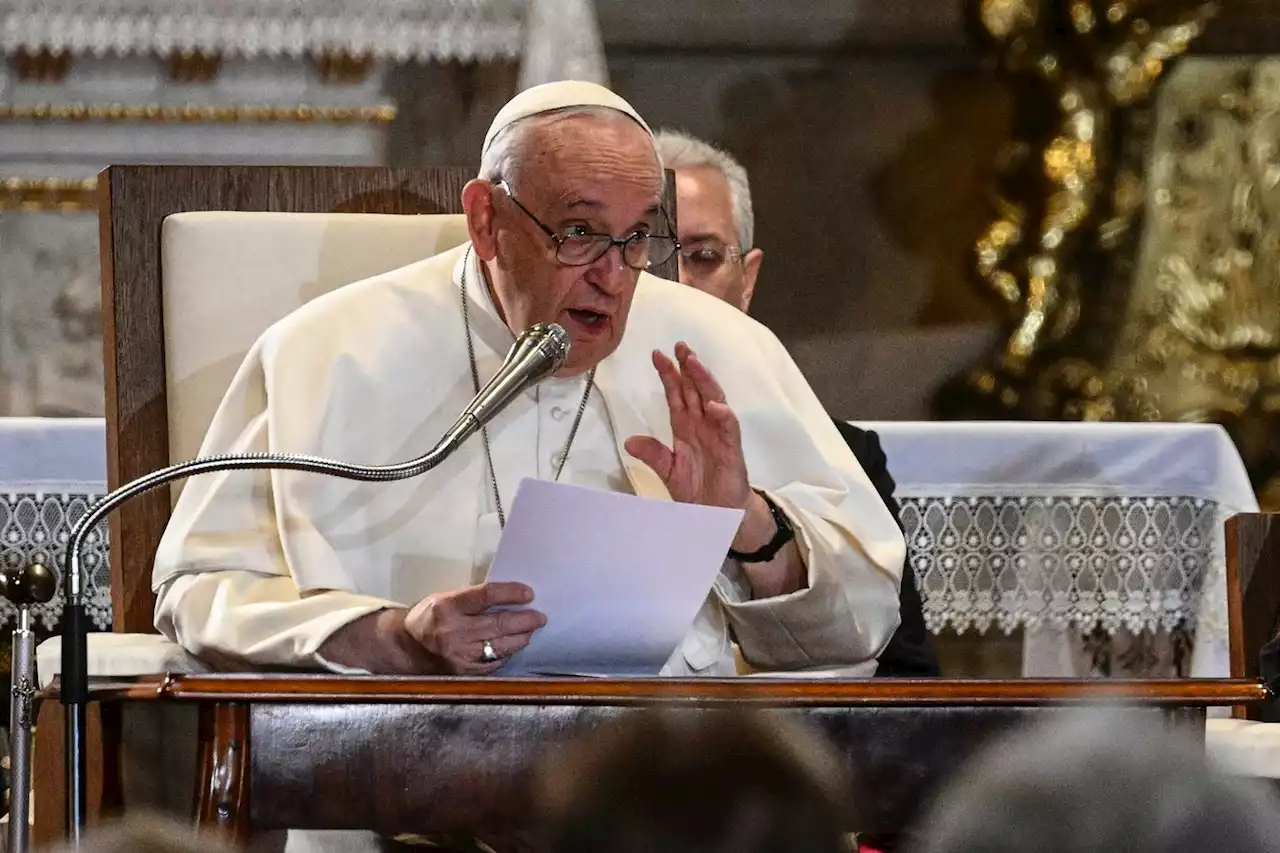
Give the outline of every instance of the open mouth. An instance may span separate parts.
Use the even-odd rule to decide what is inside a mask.
[[[607,326],[609,318],[607,314],[585,309],[567,309],[566,313],[575,324],[587,330],[600,330]]]

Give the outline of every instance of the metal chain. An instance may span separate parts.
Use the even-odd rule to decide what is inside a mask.
[[[469,361],[474,393],[479,394],[480,384],[472,332],[469,320],[467,273],[472,249],[468,247],[463,263],[461,278],[462,312]],[[578,431],[593,388],[596,369],[593,365],[587,376],[586,386],[568,437],[560,455],[560,460],[555,471],[554,480],[558,482],[568,458],[569,453]],[[505,528],[505,515],[500,495],[487,427],[482,425],[481,432],[489,473],[491,486],[499,521],[500,528]]]

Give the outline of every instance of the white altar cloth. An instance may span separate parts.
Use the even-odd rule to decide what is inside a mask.
[[[0,557],[6,567],[40,562],[53,569],[59,580],[58,595],[51,601],[32,609],[37,629],[54,631],[62,615],[61,568],[65,546],[73,525],[106,490],[104,422],[95,418],[0,418]],[[84,563],[90,574],[87,608],[98,629],[110,629],[110,594],[105,527],[88,538]],[[0,626],[11,627],[17,610],[6,600],[0,599]]]
[[[1164,631],[1185,624],[1196,636],[1189,675],[1224,676],[1228,673],[1225,568],[1222,528],[1230,514],[1258,509],[1243,464],[1225,432],[1218,426],[1161,424],[878,422],[861,424],[879,432],[903,509],[911,570],[916,573],[930,630],[1027,630],[1024,675],[1086,675],[1079,635],[1099,627],[1108,633]],[[105,489],[105,437],[101,419],[42,419],[0,418],[0,527],[6,561],[40,558],[59,567],[70,526]],[[105,527],[90,542],[90,613],[99,628],[110,626]],[[37,623],[54,630],[61,608],[60,597],[37,611]],[[12,608],[0,601],[0,621],[12,618]]]
[[[1082,633],[1101,627],[1107,634],[1167,631],[1185,624],[1195,636],[1189,676],[1224,677],[1228,674],[1224,523],[1233,514],[1259,509],[1240,456],[1225,431],[1217,425],[1024,422],[876,422],[858,424],[879,433],[897,489],[908,540],[908,559],[917,578],[930,630],[1026,630],[1024,676],[1086,676],[1088,663],[1078,640]]]

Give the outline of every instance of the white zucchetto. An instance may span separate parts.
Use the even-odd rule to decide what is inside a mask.
[[[617,111],[631,118],[652,137],[653,131],[635,109],[625,100],[610,90],[595,83],[580,81],[558,81],[532,87],[517,94],[500,110],[493,120],[484,140],[481,156],[485,155],[496,137],[506,128],[518,121],[539,114],[562,109],[580,107],[602,107]]]

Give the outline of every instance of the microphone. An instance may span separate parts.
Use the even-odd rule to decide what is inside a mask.
[[[90,531],[115,508],[143,493],[173,481],[207,473],[235,470],[294,470],[370,482],[389,482],[417,476],[435,468],[467,439],[500,412],[521,392],[558,371],[569,353],[568,335],[559,324],[537,324],[518,336],[497,374],[480,390],[455,423],[427,454],[406,462],[379,466],[360,465],[313,456],[260,453],[209,456],[171,465],[118,487],[95,503],[73,528],[68,541],[63,577],[66,590],[63,623],[61,702],[66,708],[67,827],[70,839],[79,846],[86,823],[87,773],[85,746],[87,735],[85,710],[88,700],[87,641],[90,625],[84,600],[85,579],[80,557]],[[29,734],[30,720],[24,733],[20,720],[12,723],[11,742]],[[29,786],[30,779],[15,779],[13,785]]]
[[[531,327],[520,336],[509,351],[504,362],[495,375],[476,395],[455,424],[447,431],[442,441],[460,443],[485,425],[523,391],[557,372],[566,361],[570,347],[567,332],[558,324],[540,324]]]

